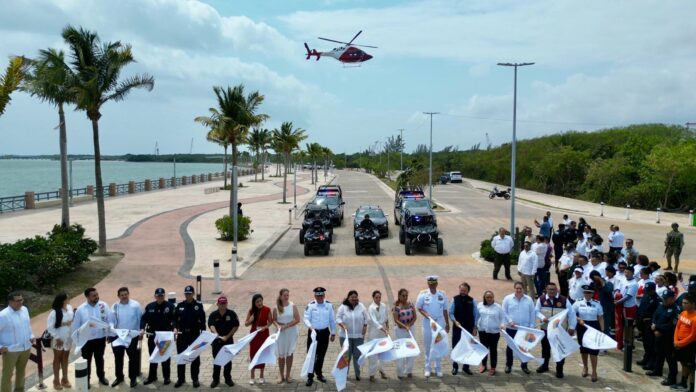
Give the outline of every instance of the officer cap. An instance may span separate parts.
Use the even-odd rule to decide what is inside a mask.
[[[154,293],[155,296],[163,296],[165,295],[165,291],[164,288],[157,288]]]
[[[184,290],[184,294],[193,294],[195,291],[192,285],[187,285]]]
[[[574,270],[574,272],[579,272],[583,273],[584,271],[584,269],[579,267],[576,267]]]
[[[227,297],[223,296],[220,296],[217,300],[217,304],[220,305],[229,303],[228,302]]]
[[[668,298],[675,297],[675,292],[669,289],[662,293],[662,299],[666,299]]]
[[[429,275],[431,276],[427,276],[426,279],[428,283],[437,283],[439,278],[439,276],[435,275]]]
[[[653,282],[646,282],[644,286],[644,288],[646,291],[649,290],[655,290],[656,288],[656,284]]]
[[[325,295],[325,293],[326,289],[322,287],[315,287],[313,291],[315,296],[321,296]]]
[[[582,285],[583,292],[594,292],[594,289],[592,285]]]

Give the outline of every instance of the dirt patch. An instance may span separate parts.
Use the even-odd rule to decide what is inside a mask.
[[[92,255],[89,261],[81,265],[74,271],[64,276],[58,280],[54,288],[50,294],[22,291],[25,302],[29,307],[31,318],[50,309],[53,300],[56,294],[60,292],[65,292],[71,298],[80,294],[88,287],[93,287],[111,272],[115,265],[124,257],[124,253],[112,252],[102,256]]]

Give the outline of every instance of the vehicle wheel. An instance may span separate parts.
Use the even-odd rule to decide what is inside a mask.
[[[495,195],[492,193],[489,194],[489,199],[494,199]]]
[[[304,254],[305,256],[309,256],[310,251],[309,250],[308,244],[305,244],[304,247]]]
[[[404,244],[405,242],[405,234],[402,228],[400,228],[399,233],[399,240],[400,244]]]
[[[330,243],[327,243],[324,248],[323,254],[326,256],[327,255],[329,255],[330,249]]]
[[[440,238],[438,238],[437,241],[437,253],[438,255],[442,255],[444,251],[444,247],[443,240]]]
[[[407,255],[411,255],[411,240],[409,239],[405,239],[405,254]]]
[[[360,248],[359,244],[357,240],[355,240],[355,251],[356,255],[360,255]]]
[[[509,200],[511,196],[509,195],[511,194],[505,194],[504,197],[505,200]]]
[[[374,253],[375,255],[379,255],[380,253],[380,241],[378,240],[376,244],[375,250]]]
[[[300,229],[299,236],[299,238],[300,244],[304,244],[304,236],[305,232],[304,229]]]

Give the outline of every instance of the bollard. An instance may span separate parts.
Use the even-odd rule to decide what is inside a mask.
[[[656,223],[660,224],[660,213],[661,209],[658,207],[656,212],[657,218]]]
[[[604,201],[600,202],[600,217],[603,217],[604,215],[604,202],[602,202]]]
[[[89,373],[87,365],[87,361],[81,357],[75,361],[75,390],[79,392],[87,392],[89,387],[89,383],[88,379],[89,377]]]
[[[630,206],[628,203],[626,206],[626,220],[630,220]]]
[[[168,295],[168,302],[172,304],[176,304],[176,292],[169,292]]]
[[[213,294],[219,294],[221,293],[220,286],[220,264],[218,259],[214,259],[214,289]]]
[[[689,210],[689,221],[687,225],[688,226],[696,226],[696,222],[694,220],[694,210]]]
[[[202,277],[201,275],[197,275],[196,278],[196,296],[198,301],[201,301],[202,297]]]
[[[233,246],[231,253],[232,254],[231,259],[232,268],[231,269],[231,278],[234,279],[236,278],[236,274],[237,254],[237,248]]]
[[[291,208],[288,210],[289,214],[289,219],[288,224],[291,225],[292,225],[292,213],[293,209]]]

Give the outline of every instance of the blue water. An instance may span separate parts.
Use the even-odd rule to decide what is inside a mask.
[[[60,188],[60,162],[56,160],[44,160],[0,159],[0,197],[22,195],[27,191],[40,192],[55,191]],[[105,187],[110,183],[124,184],[130,181],[143,181],[147,179],[169,178],[174,176],[174,165],[170,163],[149,163],[114,161],[101,161],[103,183]],[[75,160],[73,164],[73,189],[81,188],[95,184],[94,175],[94,162],[90,160]],[[191,163],[176,163],[176,177],[211,173],[223,171],[223,164]]]

